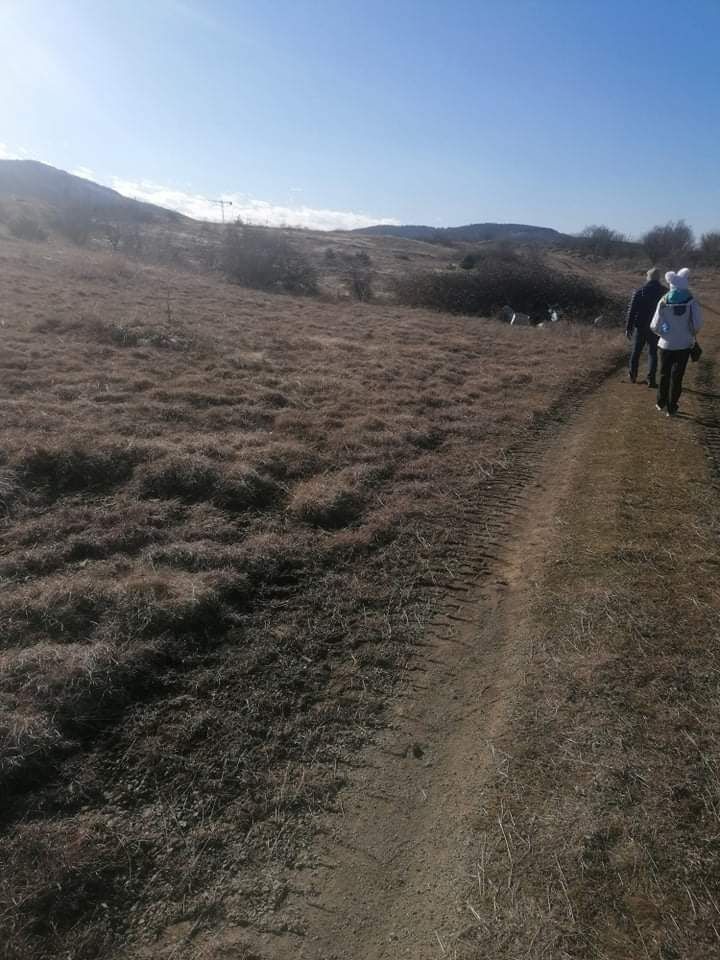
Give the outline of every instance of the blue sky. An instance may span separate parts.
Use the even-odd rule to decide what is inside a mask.
[[[720,0],[691,0],[686,4],[622,0],[192,0],[0,0],[0,156],[31,156],[193,213],[218,215],[207,199],[232,196],[236,213],[273,223],[283,220],[318,226],[352,226],[380,220],[449,225],[477,221],[522,221],[573,231],[601,222],[635,235],[659,222],[685,217],[699,232],[720,227]]]

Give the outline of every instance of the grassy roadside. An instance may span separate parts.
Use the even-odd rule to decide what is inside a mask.
[[[691,960],[714,956],[720,947],[720,818],[720,690],[717,658],[720,617],[716,548],[720,524],[716,491],[696,432],[704,426],[697,395],[685,394],[686,422],[655,418],[647,397],[618,389],[607,397],[624,409],[599,413],[590,427],[580,466],[559,510],[556,540],[536,590],[527,642],[532,661],[507,738],[494,746],[498,773],[482,800],[478,823],[481,838],[468,932],[460,945],[462,956],[498,960],[513,957]]]

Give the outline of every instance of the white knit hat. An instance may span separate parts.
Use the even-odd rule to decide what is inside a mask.
[[[676,273],[672,271],[670,271],[665,274],[665,280],[671,287],[682,290],[687,290],[689,285],[689,268],[683,268]]]

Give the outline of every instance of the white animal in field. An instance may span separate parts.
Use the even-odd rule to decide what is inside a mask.
[[[514,312],[511,321],[510,320],[511,325],[522,325],[526,326],[531,325],[531,320],[530,316],[524,313],[518,312]]]

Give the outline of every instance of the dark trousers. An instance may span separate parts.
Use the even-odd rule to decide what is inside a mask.
[[[690,349],[676,350],[666,350],[660,349],[660,377],[657,398],[658,407],[667,407],[669,412],[674,413],[677,409],[679,400],[682,390],[682,384],[683,378],[690,354]]]
[[[658,336],[651,331],[638,328],[635,329],[633,348],[631,352],[629,364],[629,370],[631,379],[635,380],[637,377],[640,357],[646,342],[648,347],[648,380],[654,382],[656,377],[658,358],[657,352],[658,348]]]

